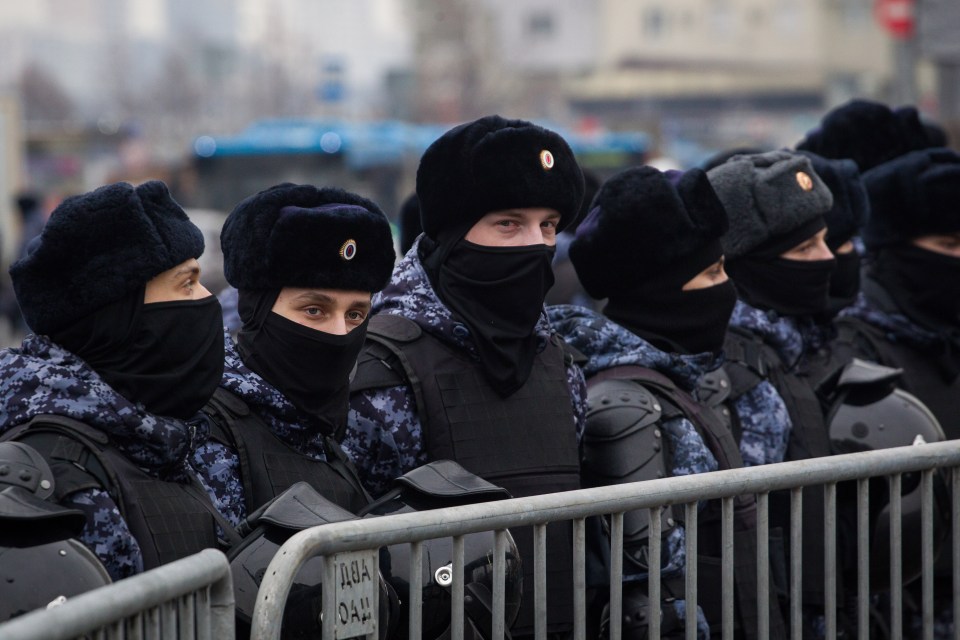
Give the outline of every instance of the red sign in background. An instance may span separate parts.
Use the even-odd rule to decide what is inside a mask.
[[[876,18],[880,25],[896,38],[906,39],[913,36],[915,27],[915,0],[876,0],[874,8]]]

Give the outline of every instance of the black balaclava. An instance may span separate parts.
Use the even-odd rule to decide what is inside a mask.
[[[909,318],[928,328],[935,329],[954,329],[960,321],[960,259],[911,245],[900,245],[879,250],[871,268],[871,274],[883,287],[889,291],[897,304]]]
[[[716,353],[722,349],[731,314],[736,303],[737,293],[732,280],[701,289],[683,290],[683,286],[702,271],[719,260],[722,254],[719,240],[715,240],[696,254],[688,257],[684,264],[672,265],[629,293],[611,295],[604,310],[606,316],[665,351],[695,354],[707,352]]]
[[[809,261],[781,258],[782,254],[813,236],[826,226],[821,215],[790,232],[773,238],[741,257],[728,262],[727,270],[734,281],[741,299],[752,306],[764,310],[772,310],[783,316],[797,316],[821,314],[828,308],[830,280],[836,266],[836,259]]]
[[[485,377],[501,396],[509,396],[525,383],[531,372],[538,345],[535,327],[541,315],[546,294],[554,282],[552,263],[555,247],[544,244],[510,247],[481,246],[461,238],[436,244],[424,237],[421,243],[423,263],[433,286],[441,300],[471,331]]]
[[[346,409],[350,379],[365,339],[368,319],[345,335],[336,335],[310,328],[271,311],[281,291],[275,289],[260,291],[239,291],[238,309],[243,325],[237,337],[239,351],[244,364],[283,394],[300,411],[330,423],[335,428]]]
[[[860,256],[855,249],[846,253],[838,253],[832,249],[835,255],[836,267],[830,278],[829,299],[827,312],[830,317],[834,317],[843,309],[854,303],[860,290],[860,281],[861,261]]]
[[[217,297],[211,295],[203,299],[152,303],[143,303],[145,286],[51,335],[53,340],[86,361],[113,389],[132,402],[141,402],[149,413],[183,419],[192,418],[209,399],[221,381],[224,361],[222,313]]]

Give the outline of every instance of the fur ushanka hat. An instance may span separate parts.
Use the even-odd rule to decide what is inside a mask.
[[[781,150],[761,154],[736,156],[709,171],[707,175],[727,214],[730,227],[722,240],[725,258],[729,261],[744,256],[768,241],[794,232],[822,217],[832,207],[833,199],[831,192],[813,169],[809,158],[797,152]]]
[[[870,210],[869,199],[856,163],[848,159],[830,160],[809,152],[801,152],[810,159],[815,172],[825,183],[833,196],[833,205],[829,211],[824,214],[827,230],[826,244],[834,254],[838,248],[858,234],[868,218]]]
[[[600,188],[586,217],[580,224],[570,248],[570,256],[582,284],[591,297],[599,299],[630,293],[651,280],[662,279],[667,273],[678,275],[680,281],[688,280],[722,257],[720,238],[727,229],[727,216],[705,173],[697,168],[684,172],[663,172],[649,166],[626,169],[607,180]]]
[[[904,107],[894,110],[881,103],[864,100],[853,100],[832,110],[824,116],[819,127],[808,133],[804,140],[797,144],[797,150],[812,152],[829,159],[852,159],[863,172],[911,151],[934,146],[921,121],[915,107]]]
[[[28,326],[37,334],[50,334],[95,311],[132,293],[155,276],[191,258],[200,257],[204,248],[202,232],[193,224],[162,181],[151,181],[136,187],[124,182],[107,185],[85,194],[67,198],[53,212],[40,235],[29,243],[26,255],[11,266],[10,273],[18,302]]]
[[[390,225],[382,211],[370,200],[338,188],[318,188],[313,186],[284,183],[267,189],[245,199],[228,216],[221,233],[225,277],[230,284],[240,290],[264,290],[294,287],[379,292],[389,281],[396,258]]]
[[[930,234],[960,233],[960,154],[948,149],[929,149],[910,153],[865,173],[863,179],[871,204],[871,214],[864,229],[863,240],[869,250],[906,243],[913,238]]]
[[[507,120],[495,114],[456,127],[446,132],[428,147],[421,159],[416,178],[416,192],[420,201],[421,218],[425,234],[435,241],[458,240],[481,218],[488,213],[504,209],[541,207],[556,209],[561,215],[558,231],[570,224],[577,216],[584,191],[584,178],[574,155],[567,143],[556,133],[523,120]]]

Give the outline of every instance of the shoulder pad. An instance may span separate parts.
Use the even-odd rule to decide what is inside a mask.
[[[470,504],[494,500],[510,498],[510,492],[471,473],[453,460],[438,460],[416,468],[397,478],[394,483],[405,490],[402,495],[406,503],[419,510],[459,504]],[[428,506],[413,504],[412,496],[408,495],[410,491],[425,499]]]
[[[837,383],[837,387],[896,383],[902,376],[903,370],[899,368],[894,368],[855,358],[844,367]]]
[[[725,368],[721,366],[716,369],[705,374],[701,379],[696,392],[697,398],[706,405],[710,407],[717,407],[723,403],[731,394],[731,383],[730,378]]]
[[[848,453],[910,445],[914,444],[945,441],[946,437],[937,419],[921,401],[911,394],[899,389],[895,390],[875,402],[859,405],[844,403],[835,408],[829,420],[829,429],[831,444],[835,453]]]
[[[401,343],[411,342],[419,338],[422,334],[422,329],[413,321],[404,317],[392,314],[377,314],[372,317],[367,330],[368,336],[375,337],[381,337]]]
[[[607,379],[599,382],[589,388],[587,398],[587,422],[584,439],[605,440],[620,439],[657,422],[662,417],[663,407],[655,395],[634,381],[618,379]]]
[[[765,378],[768,373],[763,351],[763,344],[756,336],[734,329],[729,329],[724,342],[724,351],[727,364],[745,368],[761,378]]]
[[[274,499],[258,514],[252,514],[250,525],[254,526],[258,523],[266,523],[285,529],[300,531],[315,526],[356,519],[355,515],[330,501],[321,495],[308,483],[302,481],[296,483]]]

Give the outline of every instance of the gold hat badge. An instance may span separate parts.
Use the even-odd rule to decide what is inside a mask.
[[[349,239],[343,243],[339,251],[339,254],[342,259],[347,261],[351,260],[356,256],[357,250],[357,244],[355,240]]]

